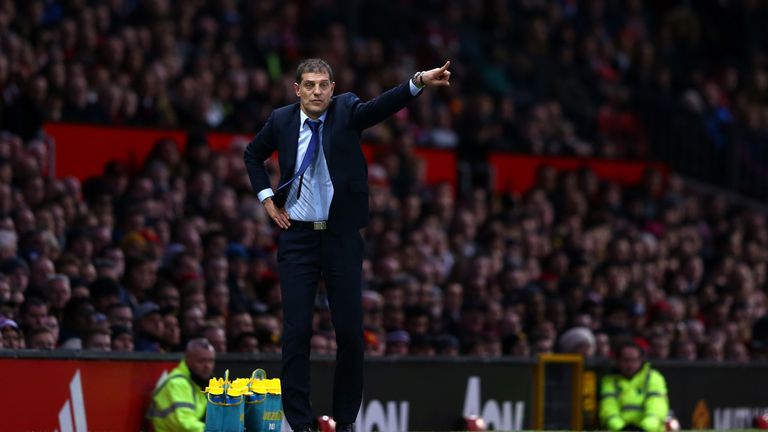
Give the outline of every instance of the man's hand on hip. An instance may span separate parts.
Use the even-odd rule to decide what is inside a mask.
[[[264,205],[267,212],[270,217],[280,228],[285,229],[290,228],[289,216],[284,207],[282,208],[277,208],[273,201],[271,197],[264,200]]]
[[[429,70],[423,72],[420,77],[420,80],[425,87],[435,87],[450,86],[450,77],[451,73],[448,69],[450,65],[450,61],[447,61],[442,67]]]

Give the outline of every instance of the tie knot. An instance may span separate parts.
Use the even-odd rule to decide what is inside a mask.
[[[314,133],[318,132],[319,128],[319,127],[322,122],[321,120],[315,120],[307,119],[306,122],[313,133]]]

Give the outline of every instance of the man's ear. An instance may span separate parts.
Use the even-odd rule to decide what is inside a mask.
[[[300,97],[300,87],[298,83],[294,83],[294,89],[297,97]]]

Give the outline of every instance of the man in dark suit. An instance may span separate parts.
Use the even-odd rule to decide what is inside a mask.
[[[368,200],[367,164],[361,149],[360,140],[362,130],[378,123],[399,110],[421,93],[423,87],[449,86],[449,61],[442,67],[416,73],[410,80],[367,102],[350,93],[333,96],[335,84],[331,67],[321,59],[307,59],[298,66],[294,88],[299,102],[273,111],[262,129],[244,151],[244,159],[253,188],[273,221],[282,229],[278,246],[278,269],[281,285],[284,317],[282,351],[282,396],[285,415],[293,430],[307,431],[312,429],[313,418],[309,395],[310,373],[309,360],[313,307],[318,281],[322,275],[326,285],[337,341],[337,361],[333,395],[333,415],[339,431],[351,431],[362,400],[364,348],[362,318],[361,281],[363,242],[359,229],[368,225]],[[281,176],[277,190],[273,192],[263,163],[277,150]]]

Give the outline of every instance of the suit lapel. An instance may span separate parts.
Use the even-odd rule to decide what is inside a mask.
[[[285,182],[292,177],[296,169],[296,158],[298,145],[299,131],[300,113],[298,108],[291,117],[285,137],[284,145],[285,153],[286,172],[281,175]]]
[[[322,143],[323,150],[327,165],[329,173],[331,172],[331,132],[333,125],[334,114],[335,108],[335,98],[333,98],[329,106],[325,120],[325,125],[323,126]]]

